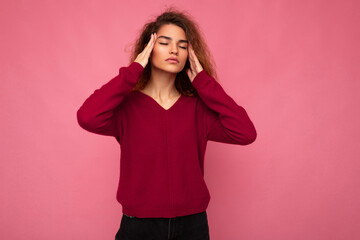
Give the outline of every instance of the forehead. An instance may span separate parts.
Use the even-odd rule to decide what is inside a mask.
[[[163,35],[166,36],[171,37],[171,38],[176,40],[179,39],[185,39],[186,41],[186,35],[183,29],[180,27],[176,25],[172,24],[164,24],[158,31],[157,36]]]

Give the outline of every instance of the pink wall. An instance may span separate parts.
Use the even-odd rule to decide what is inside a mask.
[[[195,1],[183,0],[174,2],[176,6],[186,7],[195,17],[201,26],[218,66],[219,79],[227,93],[246,109],[258,132],[258,139],[248,147],[209,142],[205,159],[205,178],[212,196],[208,210],[211,240],[233,239],[252,240],[297,240],[360,239],[359,124],[360,120],[359,37],[359,1],[341,0],[265,1]],[[0,239],[113,239],[119,226],[122,210],[115,198],[119,174],[119,148],[114,138],[92,134],[80,128],[76,120],[76,112],[87,96],[118,73],[119,67],[127,64],[128,53],[123,51],[147,20],[161,12],[170,1],[155,1],[150,5],[145,1],[19,1],[5,0],[0,6],[1,46],[0,64],[1,68],[0,104],[1,109],[0,228]]]

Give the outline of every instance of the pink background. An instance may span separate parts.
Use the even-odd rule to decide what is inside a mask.
[[[119,174],[120,149],[114,138],[92,134],[79,127],[75,112],[90,94],[117,74],[120,67],[128,64],[129,51],[125,51],[145,22],[155,16],[172,3],[189,11],[199,23],[217,63],[219,80],[226,91],[237,103],[245,108],[257,128],[258,138],[252,145],[240,146],[209,142],[205,158],[205,178],[212,196],[208,210],[211,240],[231,239],[254,240],[297,240],[360,239],[360,233],[359,124],[360,120],[359,43],[359,1],[330,0],[274,1],[152,1],[74,1],[24,1],[2,0],[0,10],[1,25],[0,100],[1,108],[0,239],[113,239],[120,224],[122,209],[115,197]]]

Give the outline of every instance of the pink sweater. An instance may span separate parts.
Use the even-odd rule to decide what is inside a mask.
[[[168,218],[198,213],[206,210],[210,199],[210,194],[204,180],[204,156],[208,140],[230,144],[246,145],[255,141],[257,134],[254,126],[243,107],[239,106],[223,89],[217,81],[203,70],[197,74],[192,83],[201,98],[182,95],[167,111],[151,97],[139,91],[131,91],[136,84],[144,69],[140,63],[132,62],[129,66],[119,68],[119,74],[91,94],[77,111],[77,119],[80,126],[84,129],[93,133],[115,137],[121,148],[120,165],[120,175],[117,192],[117,200],[122,206],[122,210],[124,214],[141,218],[150,217],[164,217]]]

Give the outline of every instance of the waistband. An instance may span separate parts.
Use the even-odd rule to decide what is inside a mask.
[[[178,216],[174,218],[179,218],[186,217],[199,214],[203,214],[207,212],[205,211],[202,212],[194,214],[187,215],[183,216]],[[136,216],[131,216],[127,215],[124,213],[122,214],[125,216],[131,218],[136,218]]]

